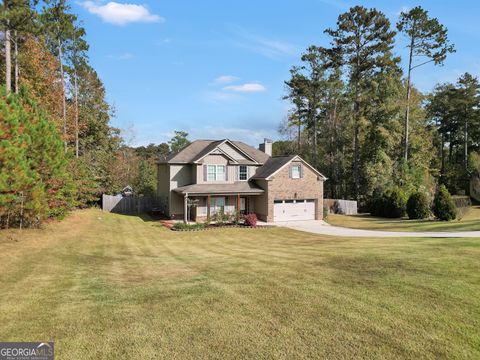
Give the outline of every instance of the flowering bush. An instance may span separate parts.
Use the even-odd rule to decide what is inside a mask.
[[[257,217],[255,213],[250,213],[252,214],[246,214],[244,217],[245,225],[252,227],[256,227],[257,223]]]

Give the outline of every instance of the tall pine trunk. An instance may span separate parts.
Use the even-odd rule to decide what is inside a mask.
[[[464,132],[464,163],[465,171],[467,174],[468,168],[468,126],[467,111],[465,111],[465,115]]]
[[[5,30],[5,84],[7,93],[11,93],[11,74],[12,70],[11,57],[11,32],[7,24],[7,28]]]
[[[360,50],[357,46],[356,53],[356,65],[354,81],[355,90],[354,97],[355,95],[354,104],[354,154],[353,165],[354,187],[354,196],[355,200],[358,200],[359,192],[360,188],[359,171],[360,133],[360,95],[359,91],[360,81]]]
[[[359,136],[360,132],[360,113],[359,115],[360,108],[359,97],[358,82],[356,82],[355,87],[354,115],[354,154],[353,165],[354,187],[354,196],[355,200],[358,200],[359,190],[359,158],[360,146],[359,142],[360,142]]]
[[[74,93],[75,101],[75,152],[77,159],[79,156],[79,120],[78,99],[78,89],[77,70],[75,65],[74,72],[74,89],[75,95]]]
[[[18,54],[19,56],[18,49],[18,34],[16,30],[15,29],[14,36],[14,75],[15,93],[18,94],[19,92],[19,69]]]
[[[297,145],[297,152],[300,153],[301,143],[301,121],[299,117],[298,119],[298,124]]]
[[[411,76],[413,56],[413,50],[415,38],[412,35],[411,39],[409,57],[408,71],[407,80],[407,90],[406,101],[405,122],[405,126],[404,133],[405,131],[404,146],[404,161],[408,161],[409,136],[409,121],[410,109],[411,87]]]
[[[62,46],[60,40],[58,42],[58,55],[60,67],[60,72],[62,93],[62,97],[63,115],[62,113],[63,119],[63,130],[64,142],[65,152],[67,152],[67,148],[68,144],[67,139],[67,122],[66,109],[65,88],[64,68],[63,65],[63,53]]]

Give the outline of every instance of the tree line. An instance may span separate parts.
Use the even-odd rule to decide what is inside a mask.
[[[139,193],[152,194],[155,190],[155,162],[157,156],[165,156],[171,149],[169,144],[163,144],[156,148],[132,149],[121,136],[120,130],[111,126],[110,121],[116,110],[107,102],[105,87],[89,61],[88,54],[89,47],[84,27],[65,0],[4,0],[0,5],[1,46],[0,75],[4,80],[0,92],[0,228],[20,226],[36,226],[46,219],[63,217],[70,209],[95,205],[103,193],[117,193],[127,185],[133,185]]]
[[[330,47],[310,46],[301,57],[300,65],[291,67],[290,78],[285,82],[286,98],[292,105],[287,118],[281,123],[280,130],[287,139],[274,144],[275,154],[299,153],[323,172],[329,178],[325,185],[325,197],[355,199],[364,204],[377,194],[393,187],[401,187],[408,193],[420,190],[433,194],[438,184],[445,184],[452,193],[460,193],[467,190],[469,177],[475,172],[479,139],[479,83],[477,78],[465,72],[455,84],[438,84],[432,93],[423,93],[412,84],[416,73],[423,66],[440,66],[455,49],[448,36],[447,28],[420,6],[401,13],[395,28],[382,11],[355,6],[339,16],[335,27],[324,31],[331,39]],[[402,36],[407,45],[407,68],[405,74],[400,65],[401,58],[396,55],[396,38]]]

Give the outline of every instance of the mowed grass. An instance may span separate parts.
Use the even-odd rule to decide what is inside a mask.
[[[0,232],[0,340],[5,341],[55,341],[57,359],[229,359],[382,358],[480,358],[480,239],[354,239],[327,237],[280,228],[263,230],[233,229],[186,233],[172,232],[141,218],[101,213],[98,209],[75,212],[62,222],[48,225],[44,230]]]
[[[480,231],[480,206],[476,205],[471,207],[462,219],[448,222],[435,220],[419,220],[397,219],[391,219],[376,217],[365,214],[351,216],[332,214],[325,220],[332,225],[350,228],[389,231],[438,231],[442,232],[455,231]]]

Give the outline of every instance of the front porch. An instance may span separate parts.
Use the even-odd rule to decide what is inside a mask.
[[[264,191],[247,182],[240,182],[242,183],[212,185],[196,184],[175,189],[174,192],[183,197],[183,218],[184,222],[193,221],[197,222],[202,221],[213,221],[218,213],[229,215],[242,215],[255,212],[255,203],[254,198],[259,195],[263,194]]]

